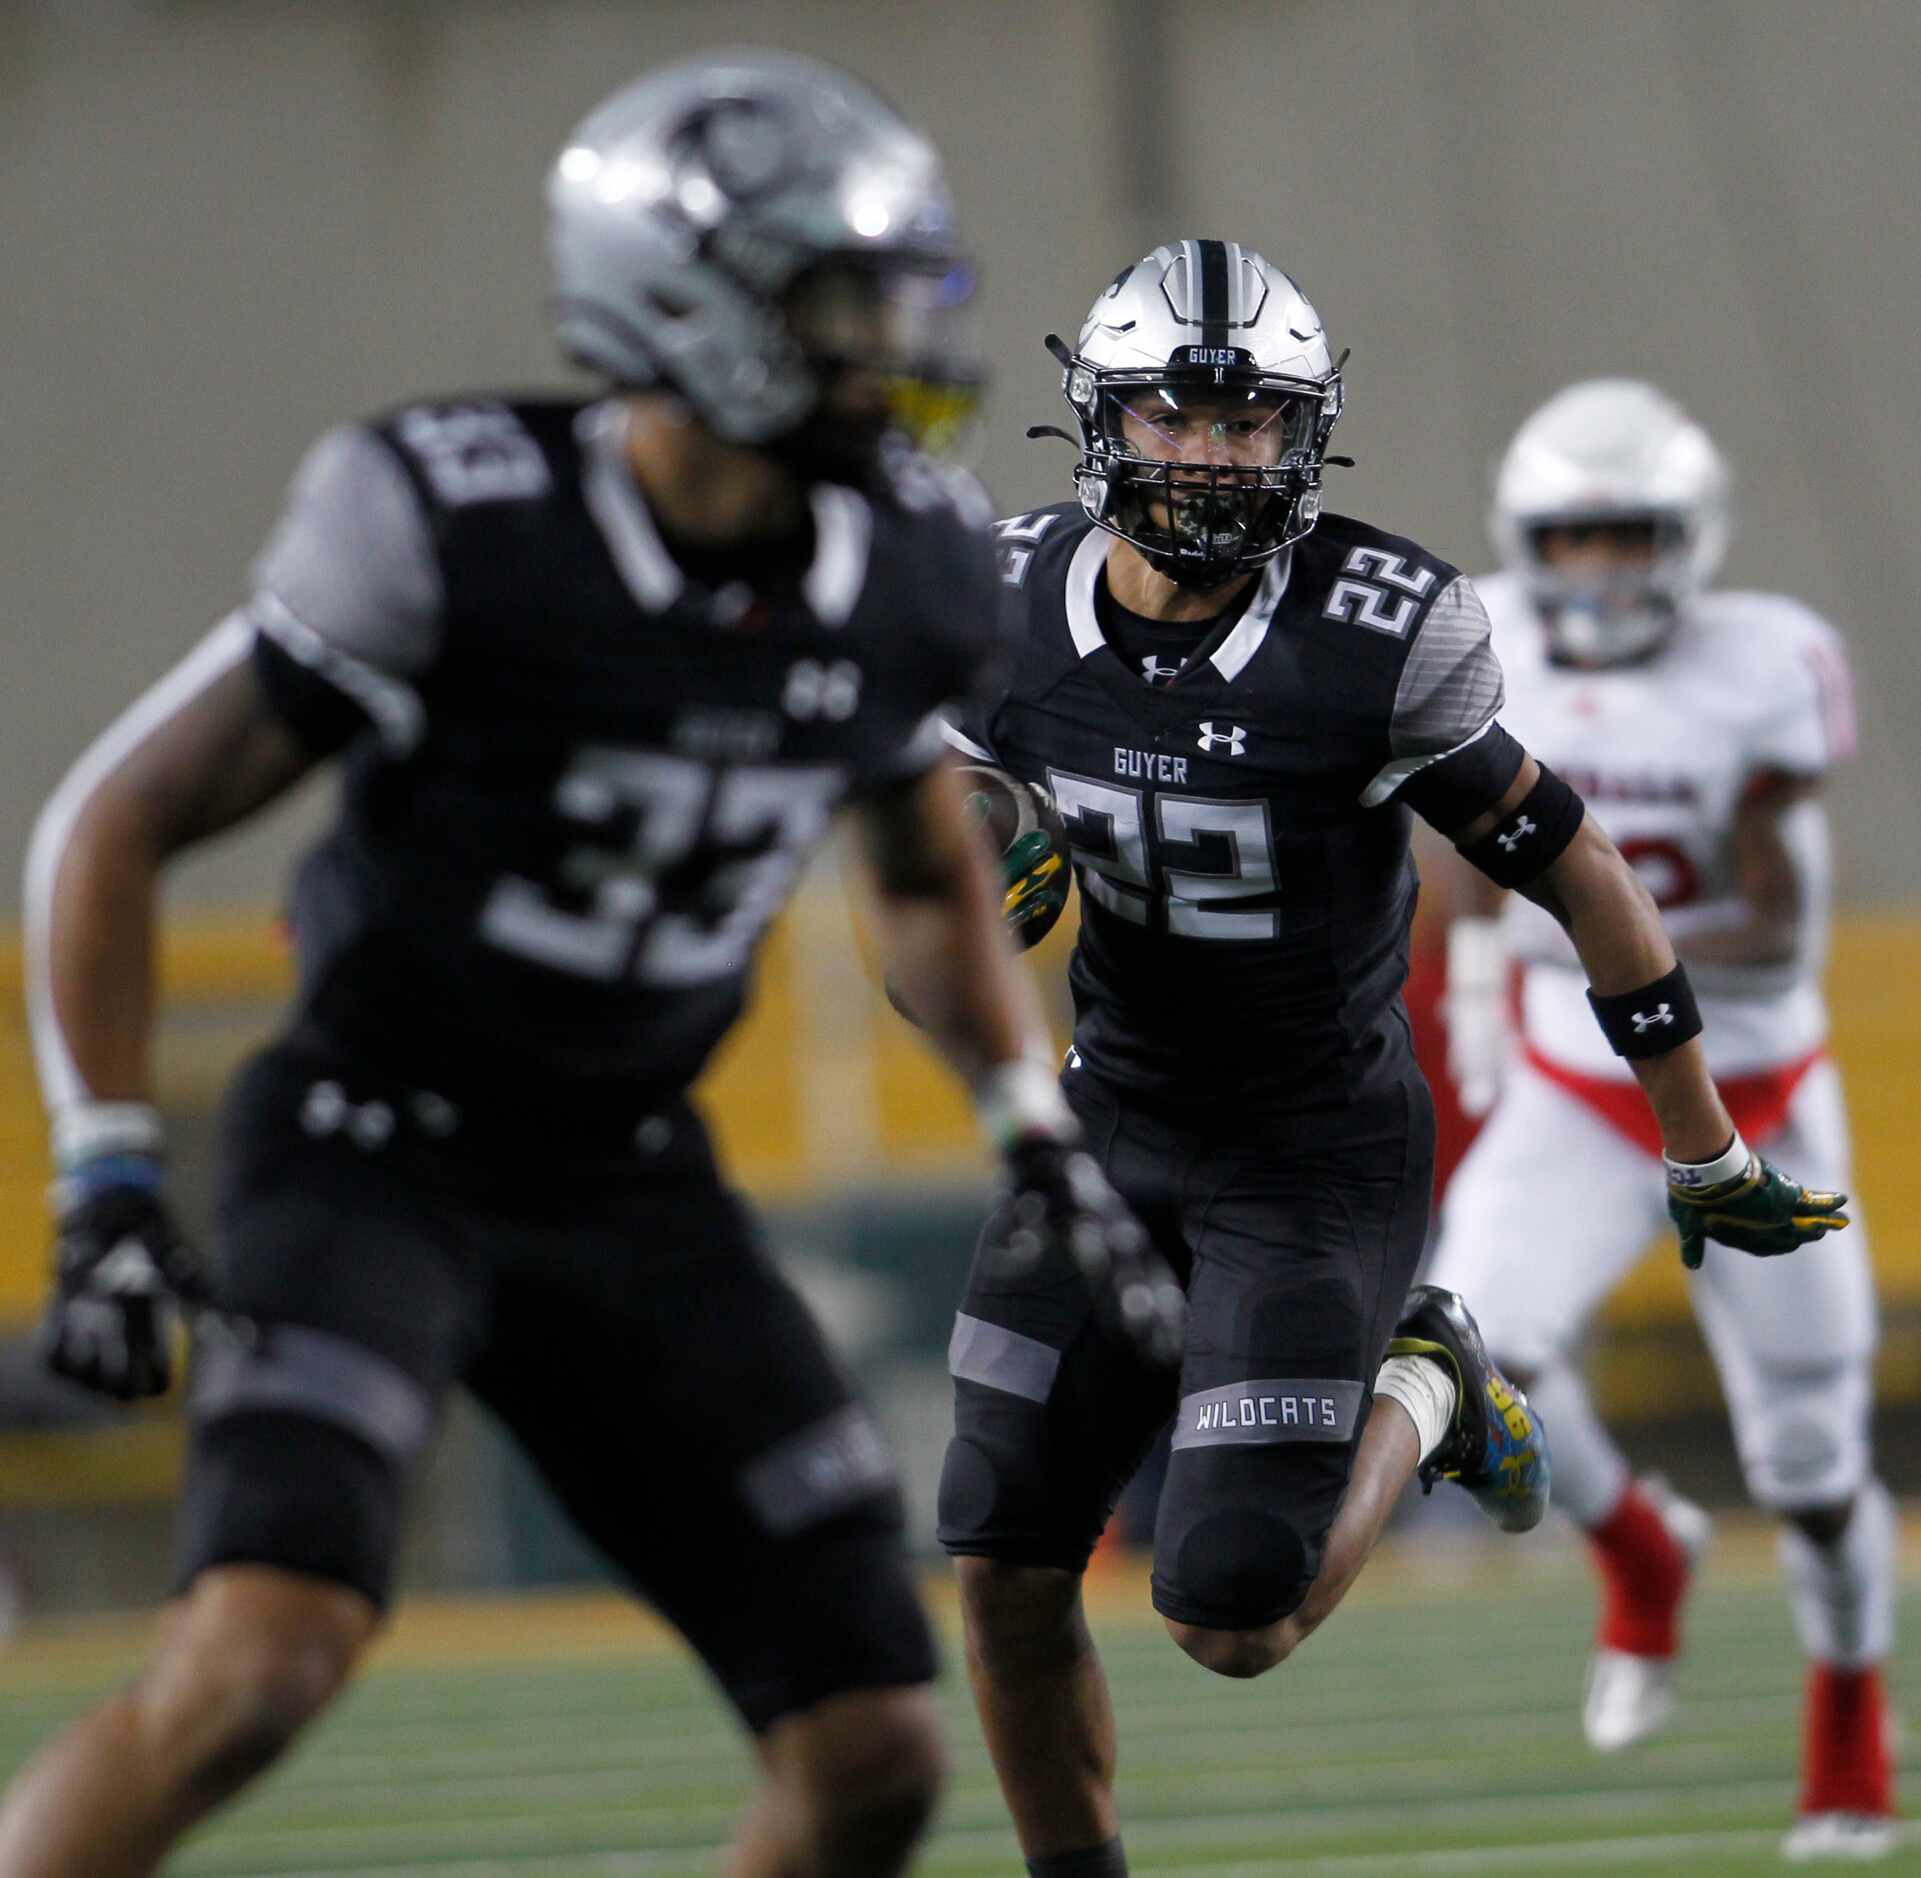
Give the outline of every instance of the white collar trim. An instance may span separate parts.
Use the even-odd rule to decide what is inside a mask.
[[[855,608],[867,577],[872,531],[872,511],[867,501],[853,489],[826,483],[815,485],[809,494],[816,535],[815,555],[802,585],[809,607],[825,627],[843,627]]]
[[[1262,645],[1291,578],[1293,551],[1291,546],[1267,565],[1250,605],[1209,659],[1225,681],[1231,682],[1246,668]],[[1067,623],[1077,655],[1084,659],[1107,644],[1096,614],[1095,595],[1111,539],[1103,530],[1090,530],[1072,556],[1066,579],[1065,600]]]
[[[1233,629],[1211,655],[1211,661],[1225,681],[1233,681],[1253,659],[1264,641],[1291,578],[1293,551],[1291,545],[1268,565],[1253,599]]]
[[[658,613],[671,605],[684,590],[684,578],[664,546],[623,459],[627,420],[625,409],[609,400],[583,411],[578,425],[588,458],[583,487],[586,502],[629,589],[645,611]]]
[[[1104,647],[1107,642],[1098,622],[1095,605],[1095,592],[1113,537],[1099,528],[1089,530],[1072,557],[1065,582],[1065,602],[1067,622],[1077,656],[1083,659]]]
[[[685,578],[667,550],[625,462],[626,410],[610,399],[583,411],[579,423],[587,460],[583,486],[587,504],[631,593],[647,612],[660,612],[673,604],[685,589]],[[816,538],[814,557],[802,583],[808,606],[824,626],[838,629],[850,619],[868,577],[872,534],[872,508],[858,492],[838,485],[818,484],[809,493]]]

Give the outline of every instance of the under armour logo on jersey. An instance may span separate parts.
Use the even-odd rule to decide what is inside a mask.
[[[348,1098],[339,1082],[324,1080],[310,1085],[299,1114],[301,1128],[318,1139],[344,1133],[355,1145],[370,1151],[384,1147],[394,1134],[396,1119],[391,1105],[378,1099],[356,1104]]]
[[[1539,824],[1523,814],[1518,824],[1511,833],[1497,835],[1497,843],[1506,853],[1513,854],[1522,839],[1537,830]]]
[[[862,675],[860,667],[850,660],[820,661],[802,658],[789,669],[781,707],[790,716],[801,719],[823,718],[841,722],[853,715],[859,703]]]
[[[1185,667],[1185,659],[1162,663],[1155,654],[1144,655],[1141,662],[1146,681],[1151,685],[1171,681]]]
[[[1662,1001],[1653,1013],[1633,1012],[1632,1021],[1637,1035],[1646,1033],[1658,1025],[1672,1025],[1675,1020],[1669,1004]]]
[[[1245,753],[1246,730],[1239,726],[1231,726],[1220,732],[1216,731],[1212,720],[1200,722],[1199,729],[1198,747],[1205,752],[1212,753],[1218,748],[1224,749],[1227,755],[1237,756]]]

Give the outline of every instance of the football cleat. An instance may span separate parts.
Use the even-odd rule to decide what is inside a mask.
[[[1476,1323],[1459,1295],[1430,1285],[1414,1286],[1386,1354],[1426,1356],[1444,1365],[1457,1381],[1457,1405],[1454,1429],[1421,1464],[1419,1475],[1425,1492],[1440,1478],[1456,1480],[1494,1524],[1509,1532],[1526,1532],[1540,1523],[1549,1504],[1551,1461],[1544,1428],[1522,1392],[1503,1376],[1488,1356]]]
[[[1891,1855],[1900,1834],[1893,1820],[1898,1756],[1895,1725],[1880,1671],[1874,1666],[1847,1668],[1819,1661],[1810,1664],[1804,1718],[1802,1782],[1796,1822],[1782,1843],[1783,1856],[1793,1860],[1871,1861]]]
[[[1589,1658],[1582,1703],[1582,1728],[1589,1746],[1600,1752],[1615,1752],[1640,1743],[1659,1733],[1671,1717],[1674,1704],[1675,1650],[1630,1650],[1602,1643]],[[1634,1483],[1633,1489],[1653,1512],[1678,1556],[1679,1570],[1672,1573],[1671,1602],[1659,1611],[1669,1635],[1689,1578],[1711,1537],[1711,1522],[1704,1510],[1673,1492],[1662,1479],[1652,1476]]]
[[[1836,1812],[1803,1815],[1782,1839],[1781,1854],[1789,1862],[1872,1862],[1892,1856],[1900,1840],[1895,1822],[1887,1816]]]

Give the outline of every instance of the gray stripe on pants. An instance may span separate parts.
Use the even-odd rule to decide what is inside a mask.
[[[1298,1442],[1346,1443],[1353,1438],[1363,1391],[1359,1380],[1301,1379],[1254,1379],[1188,1395],[1181,1400],[1172,1443],[1174,1450],[1219,1445],[1257,1445]]]
[[[960,1312],[957,1316],[948,1354],[950,1372],[954,1377],[971,1381],[1040,1403],[1048,1401],[1061,1359],[1061,1352],[1040,1341]]]
[[[355,1435],[392,1460],[406,1466],[419,1454],[432,1430],[436,1406],[428,1391],[386,1358],[347,1339],[303,1327],[276,1324],[262,1329],[257,1344],[205,1343],[196,1354],[191,1409],[200,1423],[249,1411],[293,1414],[330,1423]]]
[[[761,1523],[776,1535],[787,1536],[814,1526],[894,1486],[893,1460],[877,1427],[862,1404],[852,1403],[782,1439],[748,1464],[741,1473],[741,1492]]]

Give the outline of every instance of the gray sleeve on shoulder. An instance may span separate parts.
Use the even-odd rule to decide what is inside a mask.
[[[392,454],[363,427],[344,425],[317,440],[296,473],[283,515],[253,567],[254,597],[248,611],[258,629],[272,637],[292,637],[395,677],[416,676],[432,663],[439,649],[444,595],[428,524],[413,486]]]
[[[1477,736],[1497,714],[1504,700],[1504,677],[1491,645],[1489,617],[1479,596],[1466,576],[1457,576],[1434,601],[1402,669],[1390,729],[1390,748],[1396,757],[1439,757]]]

